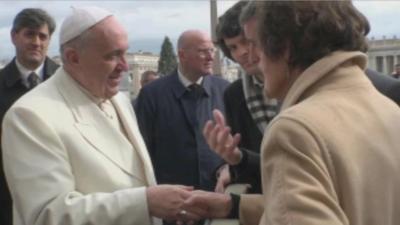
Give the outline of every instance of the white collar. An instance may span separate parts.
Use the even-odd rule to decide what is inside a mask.
[[[41,81],[43,80],[44,64],[44,62],[38,67],[34,70],[30,70],[28,69],[19,62],[17,58],[16,57],[15,63],[16,61],[16,65],[20,73],[22,80],[23,84],[29,88],[28,77],[31,73],[31,72],[35,72],[38,76]]]
[[[178,75],[179,79],[184,86],[186,88],[188,88],[192,83],[193,85],[193,82],[192,82],[186,78],[180,70],[178,66]],[[203,80],[203,76],[201,76],[195,83],[197,83],[198,85],[202,85],[201,84]]]

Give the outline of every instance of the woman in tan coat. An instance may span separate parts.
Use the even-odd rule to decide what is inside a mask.
[[[292,224],[311,225],[332,224],[373,225],[380,224],[391,225],[400,224],[400,215],[397,211],[400,205],[400,140],[398,136],[400,129],[400,110],[396,104],[378,92],[365,75],[366,55],[362,53],[368,49],[365,36],[369,30],[369,24],[365,17],[355,9],[350,1],[318,1],[300,2],[296,1],[274,2],[267,1],[260,4],[258,15],[259,45],[258,51],[261,59],[260,65],[265,79],[265,94],[283,100],[281,113],[270,125],[264,139],[262,147],[262,171],[264,202],[264,209],[260,224]]]
[[[368,20],[348,1],[264,1],[258,3],[257,22],[258,34],[253,46],[260,58],[260,66],[264,76],[264,91],[270,98],[279,98],[282,102],[281,113],[270,123],[263,139],[261,165],[263,196],[256,198],[240,197],[240,217],[242,224],[285,225],[293,224],[298,225],[396,225],[400,224],[400,160],[400,110],[396,104],[378,92],[365,75],[367,42],[365,35],[369,32]],[[207,205],[211,216],[226,216],[232,207],[231,202],[227,201],[226,207],[215,207],[218,197],[214,196],[214,203]],[[216,209],[225,209],[224,213]]]

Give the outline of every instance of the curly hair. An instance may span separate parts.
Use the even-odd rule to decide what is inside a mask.
[[[369,23],[365,16],[354,7],[351,1],[348,0],[344,1],[268,1],[258,2],[256,15],[258,22],[259,37],[260,45],[264,54],[272,59],[280,59],[287,49],[289,53],[289,58],[288,63],[291,68],[297,67],[305,69],[319,59],[335,51],[359,51],[366,52],[368,48],[366,37],[370,29]]]
[[[216,45],[221,49],[225,56],[234,61],[235,61],[232,57],[228,48],[225,43],[224,38],[233,38],[243,33],[243,31],[239,22],[239,18],[242,10],[247,4],[249,2],[245,1],[239,1],[233,6],[229,9],[221,16],[219,17],[217,26],[216,27]]]

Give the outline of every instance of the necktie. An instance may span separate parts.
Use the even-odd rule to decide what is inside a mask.
[[[191,84],[189,87],[190,92],[192,97],[197,101],[202,95],[204,91],[202,86],[198,84],[194,83],[196,84]]]
[[[28,79],[29,89],[32,89],[40,83],[40,80],[38,76],[35,72],[31,72],[29,75],[27,81]]]
[[[192,84],[188,87],[189,89],[189,102],[190,106],[188,107],[189,113],[189,119],[193,127],[193,128],[197,129],[198,127],[198,120],[197,113],[198,101],[204,92],[203,87],[197,84]]]

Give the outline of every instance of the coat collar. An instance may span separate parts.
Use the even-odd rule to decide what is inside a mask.
[[[151,186],[157,184],[154,176],[153,166],[145,144],[140,132],[137,122],[135,114],[132,107],[131,108],[129,103],[125,103],[125,105],[119,95],[112,98],[111,101],[115,107],[121,121],[122,127],[123,125],[125,130],[128,138],[137,152],[143,164],[145,176],[146,176],[147,184]],[[128,104],[129,108],[123,106]]]
[[[21,82],[21,75],[16,65],[16,61],[15,63],[16,58],[15,58],[4,68],[3,72],[5,76],[6,86],[9,87],[15,86],[17,82]]]
[[[126,137],[119,132],[106,118],[94,101],[89,98],[89,96],[82,92],[76,82],[60,67],[55,74],[56,84],[61,94],[65,100],[73,115],[76,122],[75,126],[81,134],[94,148],[127,173],[145,182],[149,185],[153,185],[156,183],[152,166],[151,161],[148,155],[145,144],[137,127],[137,123],[134,118],[134,114],[128,101],[124,102],[122,94],[120,93],[110,99],[116,110],[123,126],[126,132]],[[143,164],[144,178],[141,171],[132,171],[131,162],[132,153],[128,152],[118,151],[120,149],[130,149],[131,145]],[[104,133],[107,133],[107,139],[104,138]]]
[[[20,82],[22,78],[20,72],[17,67],[16,62],[16,58],[14,57],[12,61],[4,68],[4,72],[6,84],[7,87],[11,87],[15,85]],[[54,62],[50,58],[46,57],[44,64],[43,72],[43,76],[44,80],[50,77],[59,66],[59,65]]]
[[[171,86],[171,90],[172,90],[176,98],[180,99],[188,90],[180,80],[177,71],[175,71],[175,72],[169,75],[171,77],[167,78],[170,79]],[[208,75],[203,77],[202,86],[204,89],[205,93],[207,96],[211,96],[211,91],[212,93],[211,86],[209,76],[213,76],[212,75]]]
[[[344,63],[348,63],[357,66],[363,70],[366,68],[366,63],[367,57],[364,53],[360,52],[349,52],[337,51],[319,60],[306,69],[296,80],[290,88],[282,104],[281,111],[286,109],[300,101],[303,97],[307,90],[311,89],[313,85],[329,75],[335,69],[340,65]]]

